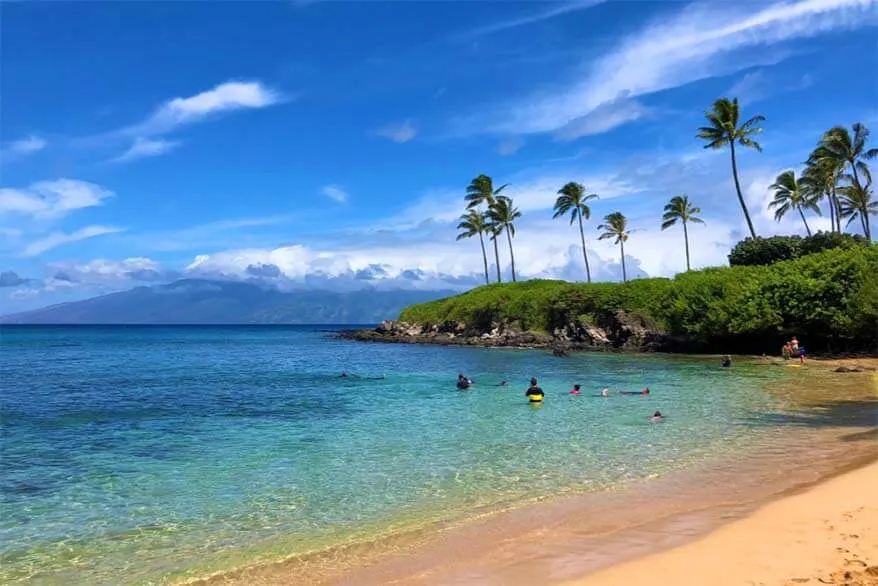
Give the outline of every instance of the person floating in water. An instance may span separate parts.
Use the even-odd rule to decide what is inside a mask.
[[[530,403],[541,403],[544,397],[544,391],[539,387],[538,382],[536,378],[531,378],[530,385],[527,390],[525,394],[528,399]]]
[[[647,395],[651,394],[649,388],[645,388],[640,391],[621,391],[620,394],[625,395]]]
[[[461,373],[458,376],[457,384],[457,388],[461,390],[466,390],[472,385],[472,381]]]
[[[722,360],[722,367],[724,368],[728,368],[730,367],[732,363],[732,359],[730,355],[726,355]]]
[[[651,418],[651,422],[656,423],[660,423],[664,422],[664,417],[661,413],[661,412],[657,410],[653,415]]]
[[[605,397],[609,395],[609,389],[607,388],[605,388],[601,390],[601,396]]]
[[[498,384],[498,386],[507,386],[507,382],[505,379]]]
[[[569,391],[570,396],[571,395],[575,395],[577,396],[581,394],[581,385],[576,383],[573,387],[573,389]]]

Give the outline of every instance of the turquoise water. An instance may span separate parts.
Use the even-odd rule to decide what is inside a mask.
[[[599,354],[560,359],[543,352],[452,347],[364,344],[337,340],[320,327],[4,327],[1,331],[0,446],[0,583],[69,584],[156,583],[283,554],[311,551],[354,539],[368,539],[394,531],[557,494],[619,487],[741,449],[753,432],[747,417],[778,405],[760,389],[784,370],[742,366],[720,370],[714,360]],[[541,408],[528,405],[523,394],[529,377],[538,376],[547,396]],[[651,387],[651,397],[596,396],[605,385],[615,390]],[[467,393],[455,389],[456,373],[465,372],[478,383]],[[669,417],[665,425],[650,424],[647,417],[658,408]],[[573,382],[583,384],[583,396],[566,394]],[[338,378],[342,370],[372,379]]]

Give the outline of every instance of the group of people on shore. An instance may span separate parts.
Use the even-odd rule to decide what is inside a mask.
[[[804,346],[801,346],[795,336],[783,345],[781,351],[781,355],[784,360],[788,360],[798,358],[801,364],[804,364],[806,352]]]

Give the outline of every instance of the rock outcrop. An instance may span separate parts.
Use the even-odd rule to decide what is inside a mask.
[[[382,322],[378,327],[368,330],[348,330],[340,333],[341,338],[373,342],[460,345],[492,347],[541,348],[551,349],[556,356],[565,356],[576,350],[633,351],[664,351],[685,346],[685,341],[669,337],[661,329],[637,316],[620,310],[610,314],[600,316],[591,323],[575,320],[557,327],[550,333],[538,332],[522,329],[519,323],[499,323],[495,322],[477,327],[462,322],[450,321],[439,324],[421,324],[390,320]]]

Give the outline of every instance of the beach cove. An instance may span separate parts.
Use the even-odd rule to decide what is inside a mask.
[[[255,584],[509,583],[513,576],[555,584],[692,539],[792,489],[807,486],[875,457],[875,394],[871,372],[837,374],[818,362],[791,369],[743,360],[725,371],[713,359],[658,355],[579,355],[563,361],[544,351],[356,344],[337,340],[319,328],[147,328],[4,329],[4,366],[20,387],[43,398],[4,395],[4,510],[2,531],[4,584],[203,583]],[[524,385],[531,374],[539,377],[548,399],[539,409],[524,403]],[[58,359],[27,372],[10,370],[51,345]],[[649,385],[651,397],[595,397],[601,387],[636,389]],[[453,378],[461,370],[477,381],[471,392],[456,392]],[[664,425],[649,425],[646,417],[657,407],[670,416]],[[566,394],[573,380],[584,385],[582,398]],[[43,431],[41,441],[23,441],[33,429]],[[342,370],[363,377],[340,381]]]

